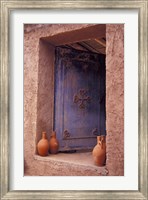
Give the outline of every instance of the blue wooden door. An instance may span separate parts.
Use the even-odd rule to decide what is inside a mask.
[[[105,56],[100,54],[91,53],[65,48],[57,47],[56,50],[55,75],[55,109],[54,128],[57,133],[57,137],[59,141],[60,145],[60,150],[92,149],[96,143],[96,139],[97,135],[105,135]]]

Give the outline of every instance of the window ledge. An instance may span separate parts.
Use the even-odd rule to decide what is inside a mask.
[[[95,165],[93,160],[92,153],[90,152],[84,152],[82,153],[67,153],[49,154],[48,156],[44,157],[37,155],[34,156],[35,160],[47,162],[47,163],[52,165],[55,169],[56,166],[57,170],[57,174],[56,175],[62,176],[62,175],[66,176],[64,175],[71,176],[69,175],[75,176],[73,175],[84,176],[106,176],[108,175],[108,171],[106,167],[107,166],[99,167]],[[59,174],[58,172],[59,170]]]

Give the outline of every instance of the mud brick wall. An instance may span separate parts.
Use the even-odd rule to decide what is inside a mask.
[[[108,25],[110,24],[106,25],[106,42],[107,40],[106,47],[106,120],[107,136],[106,140],[107,140],[106,146],[107,144],[107,161],[106,163],[109,170],[109,175],[124,175],[124,25]]]

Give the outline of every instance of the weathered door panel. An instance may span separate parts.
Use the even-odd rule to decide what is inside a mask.
[[[56,48],[55,77],[55,112],[54,127],[57,133],[57,137],[59,141],[60,145],[60,150],[73,149],[89,149],[93,148],[96,143],[96,135],[105,134],[105,56],[97,54],[83,52],[66,48],[61,48]],[[101,85],[104,84],[104,86]]]

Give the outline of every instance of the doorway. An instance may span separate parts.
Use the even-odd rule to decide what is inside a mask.
[[[105,74],[106,76],[105,69],[105,55],[92,52],[88,52],[71,48],[63,47],[56,47],[55,52],[55,74],[54,105],[54,129],[57,133],[57,138],[60,144],[60,151],[81,150],[91,150],[96,144],[96,137],[99,135],[106,135],[106,120],[105,97]]]

